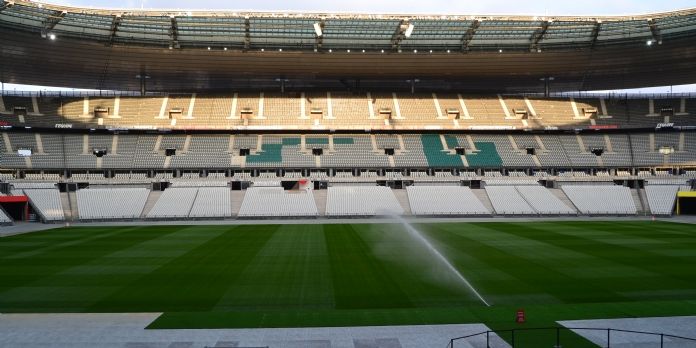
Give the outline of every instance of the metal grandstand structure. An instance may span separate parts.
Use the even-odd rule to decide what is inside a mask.
[[[0,14],[0,25],[19,27],[42,34],[95,40],[109,44],[140,44],[176,48],[194,48],[267,49],[326,50],[332,49],[371,50],[436,50],[440,51],[501,50],[583,49],[601,45],[636,42],[661,44],[663,40],[696,35],[696,9],[644,15],[584,17],[570,16],[547,16],[441,15],[325,13],[152,10],[110,10],[79,8],[44,4],[37,2],[4,0]],[[315,22],[322,29],[314,29]],[[410,25],[412,32],[405,35]]]
[[[113,90],[141,90],[143,82],[134,77],[148,78],[148,90],[171,92],[231,88],[272,89],[281,84],[288,89],[412,89],[416,83],[423,89],[462,89],[497,92],[542,92],[547,81],[553,80],[553,91],[627,88],[688,83],[696,82],[696,54],[690,48],[696,35],[696,9],[642,15],[593,17],[571,16],[439,15],[215,11],[99,9],[60,6],[36,2],[2,0],[0,7],[0,58],[4,63],[0,68],[0,81],[17,83]]]

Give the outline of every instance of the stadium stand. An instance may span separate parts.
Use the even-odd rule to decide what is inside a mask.
[[[188,217],[198,193],[198,188],[171,188],[164,191],[159,198],[152,209],[147,214],[147,218],[183,218]]]
[[[638,213],[630,190],[628,187],[613,185],[573,185],[568,184],[561,186],[563,191],[578,209],[581,213],[589,215],[634,215]]]
[[[150,191],[144,188],[92,188],[77,190],[77,196],[78,212],[80,220],[98,220],[121,219],[135,219],[140,217]]]
[[[231,197],[229,188],[225,187],[202,187],[198,189],[199,190],[188,217],[196,218],[228,217],[232,216],[231,203]]]
[[[653,215],[671,215],[674,211],[677,193],[680,189],[680,185],[645,185],[645,191],[647,196],[648,204],[650,211]]]
[[[53,189],[23,189],[23,191],[29,199],[30,203],[41,216],[43,221],[63,221],[65,218],[60,196],[60,192],[55,188]]]
[[[318,216],[318,210],[314,198],[311,191],[304,191],[292,192],[286,191],[281,187],[252,187],[247,190],[238,215],[240,217],[314,217]]]
[[[13,223],[13,221],[6,213],[1,207],[0,210],[0,225],[9,225]]]
[[[334,186],[328,188],[327,196],[326,213],[327,216],[357,216],[394,215],[402,215],[404,211],[391,189],[381,186]]]
[[[436,186],[408,186],[407,192],[411,210],[413,215],[437,216],[444,215],[489,215],[491,214],[468,187]]]
[[[485,189],[488,196],[497,214],[506,215],[535,215],[537,213],[522,196],[516,189],[514,186],[486,186]]]
[[[538,185],[529,185],[525,186],[515,186],[516,190],[523,198],[538,214],[547,215],[562,215],[577,214],[577,211],[567,205],[546,188]]]

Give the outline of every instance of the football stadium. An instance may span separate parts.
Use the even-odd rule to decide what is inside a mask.
[[[0,347],[252,348],[583,347],[696,347],[696,93],[628,93],[624,90],[696,83],[696,8],[638,15],[606,16],[554,16],[110,9],[66,6],[23,0],[0,1]],[[59,87],[42,90],[5,89],[6,84]]]

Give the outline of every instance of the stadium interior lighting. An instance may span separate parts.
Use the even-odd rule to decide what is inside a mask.
[[[347,49],[346,52],[349,53],[352,51],[349,49]]]
[[[409,38],[411,35],[414,29],[414,25],[413,24],[409,24],[407,28],[404,33],[404,36],[407,38]]]
[[[433,53],[433,52],[432,48],[430,51],[429,49],[429,53]]]
[[[652,40],[648,40],[646,43],[647,46],[651,46],[653,43],[653,41]]]
[[[501,49],[498,50],[499,53],[503,53],[503,50]]]
[[[281,48],[279,48],[278,51],[281,52],[284,50]]]
[[[207,50],[209,50],[210,52],[211,48],[210,45],[209,47],[208,45]]]
[[[52,33],[50,35],[49,33],[49,38],[50,40],[54,40],[56,39],[56,35]]]
[[[447,53],[451,53],[451,49],[450,51],[448,48]]]
[[[263,48],[261,48],[261,52],[264,52],[266,50]]]
[[[332,53],[332,49],[329,49],[328,52],[331,53]]]
[[[382,53],[386,52],[382,49],[381,52]]]
[[[225,48],[222,50],[227,51],[227,47],[223,47]]]
[[[314,23],[313,25],[316,36],[320,37],[323,36],[323,32],[320,23]]]
[[[363,48],[362,53],[365,53],[365,50]]]
[[[414,48],[413,53],[418,53],[417,49],[415,49]]]

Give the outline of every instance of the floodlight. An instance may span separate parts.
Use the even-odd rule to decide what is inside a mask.
[[[646,42],[647,46],[651,46],[653,43],[653,41],[651,40],[649,40]]]
[[[211,48],[210,45],[209,47],[208,45],[207,50],[209,50],[210,52]]]
[[[349,53],[352,51],[349,49],[346,50],[348,54]]]
[[[414,27],[414,25],[413,24],[409,24],[406,30],[405,29],[404,35],[406,38],[410,37],[413,31]]]
[[[227,47],[223,47],[225,48],[222,50],[227,51]]]
[[[49,33],[49,38],[50,40],[54,40],[56,39],[56,35],[52,33],[50,35]]]
[[[316,36],[320,37],[323,36],[323,32],[320,23],[314,23],[313,25]]]

